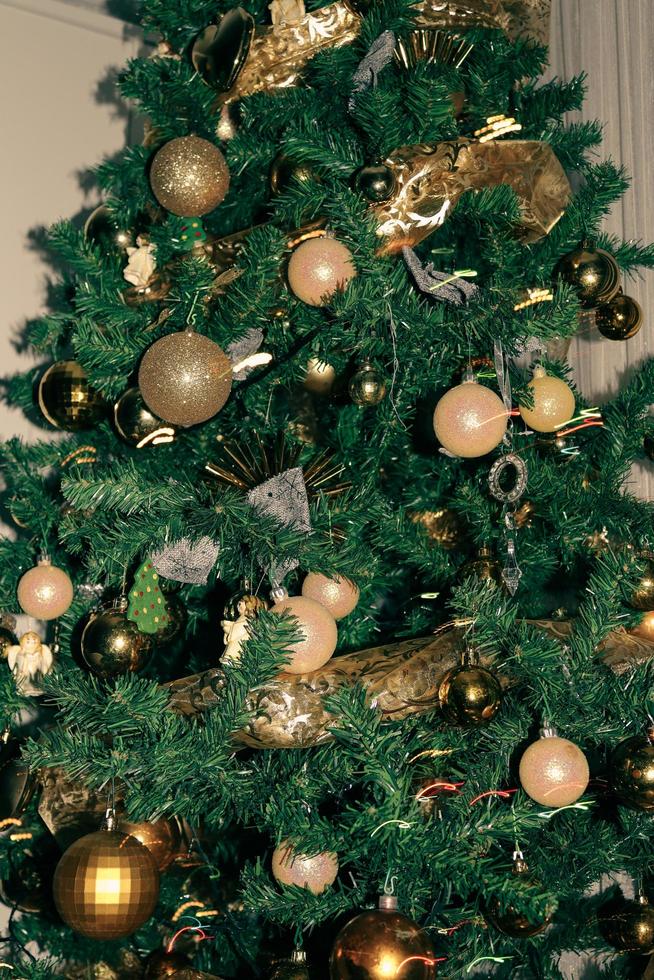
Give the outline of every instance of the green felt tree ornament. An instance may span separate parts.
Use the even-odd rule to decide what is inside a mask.
[[[127,618],[135,623],[140,631],[149,634],[155,634],[167,628],[170,622],[170,617],[166,600],[159,582],[159,576],[149,558],[142,562],[135,575],[134,582],[129,592],[129,602]]]

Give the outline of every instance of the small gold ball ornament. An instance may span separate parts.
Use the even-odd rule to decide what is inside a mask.
[[[292,953],[290,958],[278,962],[275,966],[269,980],[309,980],[309,974],[306,963],[306,954],[302,951],[297,950]]]
[[[347,578],[337,576],[331,578],[320,573],[309,572],[302,585],[302,595],[314,600],[321,604],[331,613],[335,620],[339,620],[350,614],[359,602],[360,592],[357,586]]]
[[[292,596],[281,600],[272,607],[272,612],[278,614],[290,614],[298,619],[297,628],[303,638],[287,645],[291,656],[289,662],[282,667],[286,673],[302,674],[314,671],[321,667],[331,658],[337,645],[338,633],[335,619],[327,609],[314,600],[303,596]]]
[[[581,246],[564,256],[559,262],[555,270],[555,275],[574,287],[584,308],[592,308],[609,302],[617,293],[620,283],[619,268],[614,258],[605,251],[583,243]]]
[[[477,727],[488,724],[495,716],[499,710],[502,702],[502,690],[499,680],[491,671],[477,664],[466,662],[447,672],[439,685],[439,700],[442,712],[450,723],[467,727]]]
[[[642,309],[636,300],[624,294],[620,288],[615,297],[608,302],[597,307],[595,311],[595,323],[600,333],[609,340],[619,341],[631,338],[641,329],[643,317]]]
[[[551,922],[553,914],[548,914],[542,919],[531,918],[510,906],[503,909],[496,898],[490,903],[484,914],[484,918],[499,931],[508,936],[515,939],[530,938],[543,932]],[[526,875],[529,869],[522,856],[518,854],[514,860],[512,874],[518,876]]]
[[[270,173],[270,185],[273,193],[278,194],[288,188],[293,180],[303,183],[319,179],[308,164],[295,161],[281,151],[273,160]]]
[[[460,544],[463,536],[463,528],[457,513],[447,508],[442,508],[434,511],[422,511],[412,512],[408,515],[413,523],[421,525],[430,541],[439,545],[446,550],[453,550]]]
[[[216,146],[208,141],[194,135],[172,139],[159,149],[152,162],[150,172],[150,181],[153,193],[162,207],[176,215],[184,217],[198,217],[213,211],[226,196],[229,186],[229,173],[224,156]]]
[[[146,847],[152,856],[159,871],[163,872],[169,867],[178,853],[181,842],[181,836],[179,827],[174,819],[163,817],[153,821],[142,821],[134,822],[122,819],[119,820],[119,827],[120,831],[133,837]]]
[[[20,579],[17,590],[18,602],[25,613],[37,619],[50,620],[60,617],[70,608],[75,593],[71,579],[63,569],[53,566],[48,558],[42,557],[36,566],[25,573]]]
[[[386,394],[386,383],[382,374],[370,361],[365,361],[358,368],[349,381],[348,390],[351,399],[358,407],[370,407],[375,406],[383,400]]]
[[[149,919],[153,912],[159,897],[159,873],[150,852],[135,837],[113,830],[103,830],[83,836],[73,843],[59,861],[53,878],[53,893],[56,907],[62,919],[74,930],[89,938],[103,940],[125,937]]]
[[[190,960],[184,954],[171,950],[162,949],[153,951],[147,958],[144,973],[144,980],[165,980],[179,976],[180,972],[189,970],[191,966]]]
[[[610,770],[612,788],[620,803],[639,810],[648,811],[654,810],[654,730],[644,734],[635,735],[620,742],[612,754]]]
[[[41,412],[52,425],[67,431],[77,431],[93,427],[103,416],[105,409],[104,403],[100,395],[90,386],[85,372],[78,362],[70,360],[57,362],[49,367],[41,378],[38,388],[38,402]]]
[[[120,229],[113,219],[112,213],[106,205],[102,204],[93,210],[86,220],[83,230],[84,236],[94,244],[106,250],[113,248],[121,251],[134,244],[134,235],[129,231]]]
[[[542,805],[554,808],[566,806],[576,802],[586,790],[589,779],[589,767],[586,757],[576,744],[566,739],[558,737],[554,729],[544,729],[539,739],[528,747],[522,756],[519,767],[519,777],[523,790],[534,800]]]
[[[483,581],[494,581],[498,586],[502,586],[501,567],[499,561],[493,557],[492,551],[488,546],[484,545],[478,551],[475,557],[461,566],[458,577],[460,582],[471,576],[473,576]]]
[[[138,671],[146,665],[152,653],[152,639],[150,635],[140,631],[134,622],[126,618],[127,600],[121,599],[116,605],[98,612],[90,618],[84,629],[81,639],[81,650],[83,658],[93,673],[105,678]]]
[[[315,394],[324,396],[330,394],[336,378],[336,372],[332,365],[317,358],[310,358],[307,362],[305,375],[303,383],[305,389]]]
[[[143,399],[139,388],[135,386],[127,390],[114,405],[114,426],[119,436],[126,442],[139,449],[147,447],[170,443],[174,440],[176,433],[174,427],[168,424],[158,417],[148,408]]]
[[[325,852],[310,856],[300,854],[287,842],[283,842],[274,849],[272,860],[272,876],[282,885],[295,885],[306,889],[316,895],[320,894],[334,882],[337,876],[339,867],[337,856],[334,852]]]
[[[628,632],[632,634],[649,640],[654,641],[654,611],[650,611],[645,614],[639,624]]]
[[[490,389],[477,383],[472,374],[468,372],[463,383],[447,391],[437,403],[433,418],[434,432],[442,447],[452,455],[464,458],[477,458],[490,452],[501,443],[506,431],[508,414],[502,400]]]
[[[575,409],[575,399],[574,394],[566,382],[559,378],[548,375],[543,367],[539,365],[534,369],[533,377],[528,386],[533,395],[533,408],[528,408],[524,405],[519,406],[520,413],[527,426],[537,432],[551,433],[573,417]]]
[[[645,896],[641,894],[634,900],[623,899],[607,903],[598,911],[598,922],[601,933],[608,944],[621,952],[645,955],[654,952],[654,909]]]
[[[359,192],[371,203],[382,203],[390,199],[397,189],[397,180],[392,170],[384,164],[364,166],[356,174],[354,180],[355,190]]]
[[[352,254],[346,245],[335,239],[327,236],[306,239],[293,250],[288,266],[287,275],[290,288],[297,298],[308,305],[315,306],[326,306],[337,291],[343,291],[357,274],[352,259]]]
[[[630,604],[635,608],[644,611],[650,611],[654,610],[654,555],[646,553],[639,556],[639,561],[644,567],[643,573],[630,599]]]
[[[138,383],[144,402],[153,413],[173,425],[187,427],[204,422],[213,417],[224,406],[230,395],[232,384],[232,363],[220,347],[205,336],[188,330],[167,335],[155,342],[144,354],[139,370]]]

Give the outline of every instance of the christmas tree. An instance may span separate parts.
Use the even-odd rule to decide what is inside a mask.
[[[10,914],[0,958],[12,977],[305,977],[344,980],[566,976],[565,954],[583,951],[610,977],[637,976],[654,950],[654,912],[647,900],[653,869],[654,745],[651,656],[654,651],[654,511],[624,485],[633,462],[653,451],[654,361],[646,362],[600,411],[575,386],[561,352],[580,328],[623,342],[640,328],[641,310],[628,295],[628,279],[654,263],[654,248],[603,235],[600,222],[629,183],[620,166],[597,158],[600,125],[562,121],[583,99],[583,78],[539,82],[548,58],[520,2],[379,0],[318,5],[280,0],[230,10],[225,0],[142,0],[142,24],[162,40],[152,57],[131,61],[121,77],[122,92],[147,118],[146,139],[95,171],[104,202],[81,229],[64,220],[49,236],[64,271],[51,313],[29,326],[26,339],[42,356],[42,366],[5,382],[6,401],[42,415],[43,440],[2,444],[6,505],[18,534],[0,541],[2,708],[0,879]]]

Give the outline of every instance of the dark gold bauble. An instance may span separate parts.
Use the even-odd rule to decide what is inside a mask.
[[[89,938],[103,940],[119,938],[129,935],[152,916],[159,894],[159,873],[149,850],[133,837],[114,830],[103,830],[83,836],[73,843],[59,861],[53,878],[53,892],[55,904],[62,919],[74,930]]]
[[[0,614],[0,659],[7,659],[7,652],[9,647],[18,644],[18,639],[15,634],[15,621],[10,617],[4,614]]]
[[[639,561],[643,566],[643,573],[630,599],[630,603],[634,608],[645,611],[650,611],[654,610],[654,556],[647,553],[639,556]]]
[[[83,227],[84,236],[95,245],[105,250],[124,250],[128,247],[134,245],[134,236],[132,232],[118,227],[113,218],[112,213],[106,205],[101,204],[88,217]]]
[[[531,501],[527,500],[520,505],[514,514],[514,521],[516,528],[528,528],[532,526],[536,511],[535,504]]]
[[[6,729],[0,735],[0,820],[18,818],[25,812],[35,791],[37,784],[36,774],[30,771],[26,763],[21,758],[21,742],[11,734],[10,730]]]
[[[502,690],[499,680],[491,671],[479,665],[465,663],[447,672],[439,687],[439,700],[442,712],[449,722],[466,727],[475,727],[488,724],[497,713],[502,703]]]
[[[141,448],[169,443],[174,440],[176,433],[175,428],[158,417],[146,406],[138,387],[132,387],[125,392],[114,405],[114,426],[118,434],[124,441],[137,448]]]
[[[356,173],[354,180],[354,187],[360,193],[371,203],[382,203],[392,197],[397,187],[397,180],[392,170],[384,164],[365,166]]]
[[[607,943],[620,952],[633,953],[645,955],[654,952],[654,909],[642,894],[634,900],[624,899],[607,903],[598,913],[598,922],[600,931]]]
[[[309,980],[309,974],[306,962],[306,954],[302,951],[294,951],[290,958],[278,962],[275,966],[269,980]]]
[[[442,508],[434,511],[427,511],[411,512],[410,517],[413,522],[423,527],[429,540],[447,550],[453,550],[461,543],[463,536],[463,527],[456,513],[446,508]]]
[[[619,268],[614,258],[606,251],[583,244],[563,257],[559,262],[555,270],[555,275],[574,287],[584,308],[593,308],[609,302],[619,290]]]
[[[530,938],[543,932],[552,921],[552,914],[548,914],[542,919],[530,918],[509,905],[503,911],[498,900],[494,899],[484,911],[484,917],[488,923],[504,934],[514,939]],[[523,858],[519,857],[514,860],[512,874],[517,876],[527,875],[529,869]]]
[[[330,364],[317,358],[311,358],[307,361],[306,372],[303,383],[305,389],[317,395],[328,395],[332,389],[337,376],[334,367]]]
[[[650,460],[654,461],[654,436],[650,435],[645,435],[643,447],[646,454]]]
[[[463,565],[459,572],[460,581],[470,576],[474,576],[484,581],[491,580],[498,584],[502,584],[500,563],[492,557],[492,552],[488,546],[482,546],[478,551],[477,556]]]
[[[188,617],[186,607],[183,601],[179,596],[168,593],[166,596],[166,600],[168,611],[168,622],[166,626],[155,634],[154,641],[157,645],[166,645],[174,642],[184,634],[186,627]]]
[[[141,821],[135,822],[119,819],[119,830],[134,837],[149,850],[160,872],[165,871],[176,857],[181,843],[181,835],[176,819],[163,817],[153,821]]]
[[[146,961],[144,973],[144,980],[166,980],[166,978],[174,978],[179,976],[179,972],[190,968],[190,962],[187,956],[175,951],[160,950],[156,950],[149,955]]]
[[[52,877],[60,852],[54,841],[49,845],[44,845],[26,853],[24,857],[19,863],[13,864],[9,871],[0,883],[0,898],[4,904],[21,912],[31,914],[47,915],[53,911],[52,894]]]
[[[612,788],[619,802],[636,809],[647,811],[654,811],[654,731],[649,733],[633,736],[621,742],[612,753],[610,772]]]
[[[38,403],[42,413],[51,424],[67,431],[76,431],[93,427],[103,416],[105,409],[104,403],[100,395],[90,386],[85,372],[78,362],[70,360],[57,362],[49,367],[41,378],[38,389]]]
[[[82,656],[92,672],[102,677],[112,677],[120,674],[139,671],[147,664],[152,652],[152,639],[150,635],[140,632],[136,624],[126,618],[126,605],[122,602],[117,606],[97,612],[86,625],[82,634],[81,643]]]
[[[229,171],[223,154],[212,142],[194,135],[171,139],[157,151],[150,168],[150,183],[154,194],[161,206],[174,214],[184,217],[199,217],[212,211],[222,202],[229,188]]]
[[[281,151],[273,161],[270,173],[270,185],[273,193],[280,193],[289,187],[294,180],[303,183],[313,180],[318,180],[317,176],[308,164],[295,161]]]
[[[427,934],[408,918],[397,911],[397,900],[390,896],[381,896],[379,908],[361,913],[345,925],[338,934],[333,946],[330,959],[330,980],[388,980],[391,976],[406,980],[431,980],[434,976],[434,953]]]
[[[387,388],[383,375],[371,362],[365,360],[351,377],[348,387],[349,396],[358,407],[372,407],[380,403],[385,397]]]
[[[641,329],[643,315],[641,306],[632,298],[623,294],[620,288],[617,294],[607,303],[598,306],[595,312],[595,323],[600,333],[608,339],[616,341],[625,340],[631,338]]]

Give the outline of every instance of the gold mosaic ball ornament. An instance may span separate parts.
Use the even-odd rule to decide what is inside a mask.
[[[574,394],[568,385],[561,379],[548,375],[542,366],[538,366],[534,369],[533,377],[528,386],[533,395],[533,407],[519,406],[520,414],[528,427],[537,432],[550,433],[555,431],[574,416],[575,408],[575,399]]]
[[[522,756],[519,767],[519,777],[523,790],[534,800],[541,805],[553,808],[564,807],[577,801],[586,790],[589,780],[589,767],[586,757],[576,744],[566,739],[558,737],[554,729],[544,728],[539,739],[528,747]]]
[[[289,661],[283,668],[286,673],[302,674],[314,671],[321,667],[331,658],[337,645],[338,633],[334,617],[325,607],[313,599],[303,596],[286,597],[274,605],[271,611],[277,614],[290,614],[298,619],[297,629],[302,634],[302,638],[288,645]]]
[[[74,594],[73,582],[63,569],[53,566],[48,558],[42,557],[36,566],[26,572],[19,581],[17,591],[18,602],[24,613],[37,619],[50,620],[60,617],[71,607]]]
[[[57,362],[49,367],[41,378],[38,388],[38,405],[45,418],[55,427],[68,431],[78,431],[93,427],[104,416],[105,406],[101,397],[90,385],[84,369],[78,362],[71,360]]]
[[[554,274],[574,288],[584,308],[593,308],[609,302],[617,293],[620,285],[619,268],[614,258],[607,252],[584,243],[578,248],[564,256],[559,262]]]
[[[383,374],[369,361],[364,361],[357,369],[349,381],[348,390],[351,399],[358,407],[373,407],[380,403],[386,395],[387,387]]]
[[[631,338],[641,329],[643,318],[642,309],[636,300],[624,294],[620,289],[614,298],[607,303],[598,306],[595,312],[595,324],[601,335],[610,340],[619,341]]]
[[[476,382],[472,374],[468,372],[463,383],[447,391],[437,403],[433,418],[434,432],[442,447],[451,455],[464,458],[475,458],[488,454],[501,443],[507,428],[507,411],[500,397],[490,389]]]
[[[204,422],[213,417],[225,405],[231,392],[233,371],[231,361],[219,346],[207,337],[192,331],[181,331],[164,336],[155,342],[145,353],[142,359],[138,376],[139,389],[146,405],[153,413],[172,425],[187,427]]]
[[[146,847],[152,856],[159,871],[163,872],[168,868],[175,858],[180,848],[181,838],[179,827],[174,818],[163,817],[153,821],[141,821],[135,822],[119,819],[119,830],[133,837]]]
[[[272,858],[272,876],[282,885],[295,885],[306,889],[316,895],[320,894],[334,882],[337,876],[339,867],[337,856],[334,852],[324,852],[309,857],[298,853],[285,841],[275,848]]]
[[[329,610],[335,620],[339,620],[350,614],[359,602],[360,592],[357,586],[347,578],[336,576],[332,578],[322,574],[310,572],[306,577],[302,585],[302,595],[316,601]]]
[[[152,190],[160,205],[172,213],[182,217],[199,217],[212,211],[225,199],[229,186],[229,172],[224,156],[213,143],[194,135],[172,139],[158,150],[151,164],[150,179]]]
[[[639,810],[654,811],[654,729],[644,734],[632,736],[620,742],[612,754],[610,770],[612,788],[620,803]]]
[[[439,687],[439,701],[444,716],[450,723],[467,727],[478,727],[489,723],[499,711],[502,701],[502,690],[499,680],[491,671],[479,665],[471,663],[465,663],[447,672]]]
[[[296,247],[291,256],[288,266],[287,274],[289,286],[294,295],[306,304],[313,306],[324,306],[329,302],[337,291],[343,291],[356,275],[352,254],[346,245],[331,237],[323,236],[306,240]]]
[[[164,444],[168,444],[174,440],[176,433],[174,427],[160,419],[148,408],[143,399],[139,388],[135,386],[127,390],[114,405],[114,427],[119,436],[127,443],[139,449]]]
[[[84,660],[94,674],[104,678],[113,677],[125,673],[136,672],[145,667],[152,653],[152,635],[141,632],[136,624],[127,618],[127,601],[122,600],[114,606],[100,611],[91,617],[84,629],[81,639],[81,651]]]
[[[59,861],[53,879],[53,892],[55,904],[60,916],[69,927],[90,939],[107,940],[128,936],[150,918],[159,899],[159,873],[150,851],[133,836],[114,830],[102,830],[84,836],[73,843]]]
[[[616,902],[610,902],[598,911],[598,923],[600,931],[606,942],[620,952],[644,955],[654,953],[654,909],[644,895],[640,894],[634,900],[622,899]]]

